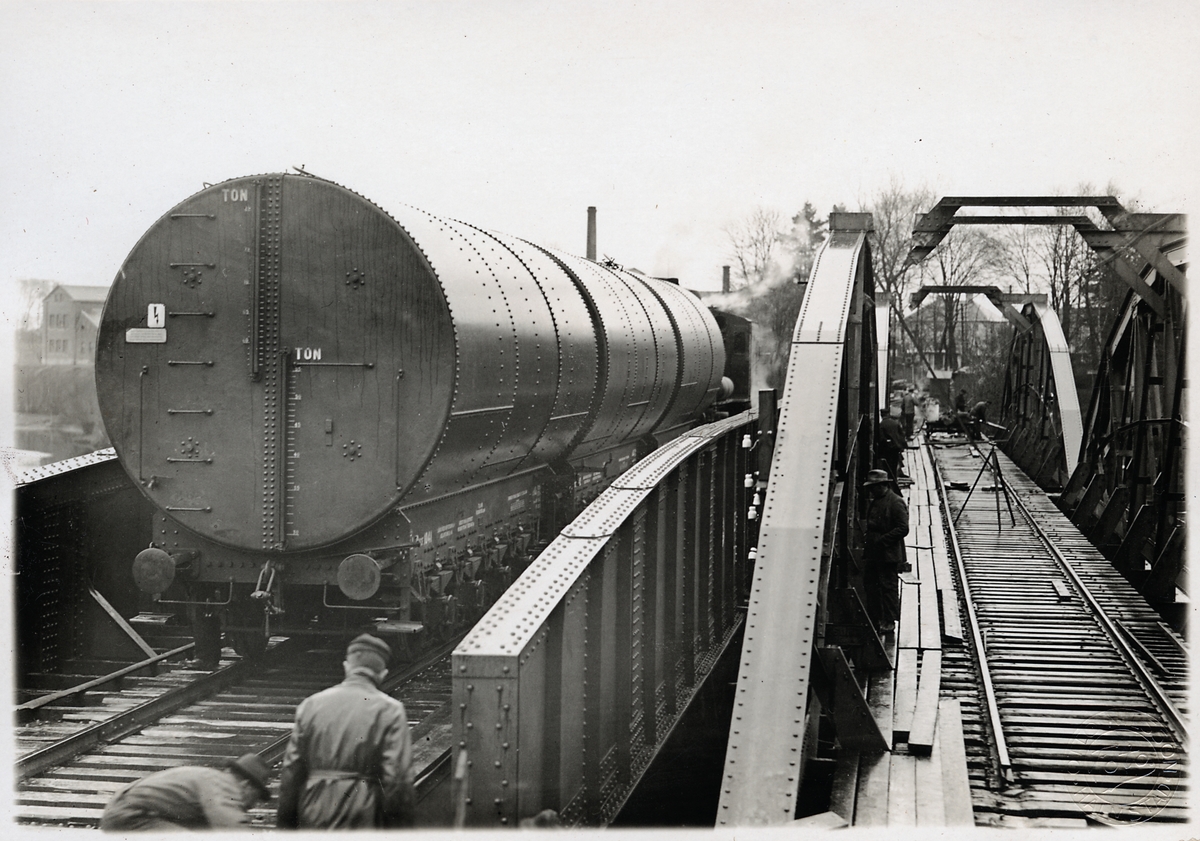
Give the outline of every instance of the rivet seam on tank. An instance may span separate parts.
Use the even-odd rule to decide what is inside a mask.
[[[497,277],[492,267],[475,246],[462,232],[450,229],[450,224],[463,224],[448,220],[438,219],[446,228],[451,230],[451,238],[461,238],[475,256],[487,270],[492,279],[505,311],[513,337],[514,352],[513,369],[510,388],[512,393],[511,403],[515,405],[518,380],[518,368],[520,360],[520,348],[516,338],[515,318],[504,291],[504,286]],[[504,440],[510,424],[513,419],[511,411],[502,417],[500,429],[495,435],[489,452],[478,461],[480,470],[490,462],[499,446]],[[507,393],[510,389],[501,389],[506,380],[502,375],[498,382],[497,398],[502,400],[507,399],[501,394],[501,390]],[[503,341],[503,336],[497,336],[498,341]],[[473,228],[469,224],[462,227]],[[458,392],[456,387],[455,395],[457,399]],[[497,322],[497,329],[502,326]],[[468,263],[473,261],[468,257]],[[501,371],[505,367],[501,364]]]
[[[426,264],[438,285],[447,308],[453,335],[454,349],[454,357],[456,361],[454,383],[451,396],[451,407],[456,402],[458,395],[458,360],[460,356],[460,339],[454,311],[445,290],[445,286],[431,259],[411,232],[388,214],[386,215],[401,229],[424,259]],[[437,463],[441,448],[450,425],[446,424],[424,468],[414,482],[414,488],[418,483],[423,486],[425,493],[430,493],[433,489],[431,483],[424,481],[433,466]],[[434,221],[438,221],[436,217],[421,209],[405,204],[404,206]]]
[[[258,268],[260,275],[258,307],[264,328],[259,349],[263,373],[263,476],[261,501],[262,521],[262,549],[276,548],[282,540],[282,525],[278,516],[285,501],[276,495],[280,458],[279,449],[283,442],[277,440],[276,434],[282,415],[280,395],[280,369],[279,338],[281,222],[282,177],[265,179],[259,196],[260,210],[258,241],[259,247]]]

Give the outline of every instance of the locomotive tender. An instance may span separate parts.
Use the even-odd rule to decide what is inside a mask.
[[[398,204],[387,211],[336,183],[304,174],[268,174],[210,185],[172,209],[143,235],[119,271],[105,306],[97,342],[96,375],[101,412],[122,467],[155,508],[152,545],[132,560],[133,581],[162,610],[188,614],[199,630],[216,616],[242,653],[260,652],[269,633],[330,632],[372,626],[380,633],[436,633],[482,612],[530,560],[529,552],[642,454],[690,427],[722,394],[725,353],[717,323],[697,298],[677,285],[605,266]]]

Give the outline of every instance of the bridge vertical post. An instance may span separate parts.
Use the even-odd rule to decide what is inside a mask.
[[[565,609],[552,612],[548,619],[545,646],[544,717],[543,721],[544,745],[540,783],[543,791],[543,807],[561,809],[564,802],[562,782],[563,706],[564,667]]]
[[[1154,480],[1155,466],[1153,462],[1153,453],[1148,439],[1146,423],[1139,423],[1135,429],[1132,462],[1134,475],[1125,477],[1130,493],[1130,503],[1127,510],[1136,511],[1153,498],[1149,491]],[[1152,414],[1148,413],[1151,392],[1156,385],[1161,386],[1162,378],[1155,376],[1155,357],[1154,346],[1156,331],[1153,327],[1153,319],[1146,315],[1139,325],[1143,328],[1144,344],[1139,344],[1141,370],[1137,372],[1141,383],[1139,404],[1136,417],[1142,419],[1161,416],[1161,410]]]
[[[698,464],[692,463],[682,469],[682,505],[681,516],[683,537],[681,558],[682,562],[679,575],[682,591],[681,608],[682,612],[681,635],[683,680],[686,686],[693,686],[695,682],[696,618],[696,602],[698,559],[699,552],[697,536],[698,524],[697,484],[700,472]]]
[[[744,598],[746,576],[744,571],[747,560],[747,536],[743,518],[746,511],[743,478],[747,470],[747,453],[741,446],[740,438],[735,436],[730,439],[729,446],[732,454],[730,466],[733,474],[726,480],[730,482],[729,509],[730,523],[733,539],[731,550],[731,585],[730,600],[731,612]]]
[[[594,571],[588,570],[576,580],[556,612],[562,616],[562,640],[561,659],[556,669],[560,678],[560,741],[556,749],[559,755],[560,771],[558,785],[560,789],[559,812],[565,815],[569,811],[580,816],[586,812],[586,743],[589,699],[586,693],[588,659],[585,655],[587,651],[588,621],[588,587]]]
[[[662,554],[663,570],[663,669],[665,714],[673,717],[677,712],[677,688],[679,680],[679,667],[682,651],[679,608],[683,546],[680,502],[684,471],[683,467],[668,477],[663,505],[663,550]]]
[[[601,813],[602,759],[603,705],[602,658],[604,582],[603,567],[607,565],[608,554],[605,550],[600,568],[590,570],[586,588],[586,629],[584,650],[583,765],[583,785],[584,813],[589,823],[594,823]]]
[[[725,570],[723,588],[726,629],[734,623],[737,601],[738,581],[736,573],[740,548],[737,509],[742,474],[737,470],[738,455],[740,451],[740,442],[736,436],[730,436],[723,443],[725,456],[724,467],[719,483],[723,490],[722,513],[723,518]]]
[[[652,492],[648,500],[645,517],[642,610],[641,683],[643,732],[646,745],[651,746],[657,745],[657,690],[661,668],[665,660],[662,656],[661,645],[659,600],[660,582],[663,571],[663,541],[661,525],[663,516],[664,503],[661,486]]]
[[[720,638],[728,627],[730,607],[729,594],[731,579],[729,568],[731,560],[730,543],[732,536],[729,529],[729,507],[730,496],[728,483],[730,478],[728,440],[724,439],[717,444],[710,495],[713,501],[714,515],[714,570],[713,583],[715,594],[713,601],[714,621],[714,636]]]
[[[708,650],[715,632],[715,612],[709,595],[714,584],[714,541],[713,498],[712,494],[715,450],[707,449],[700,454],[699,467],[696,478],[697,534],[697,565],[696,569],[697,589],[696,603],[697,607],[698,645],[700,650]]]
[[[637,544],[638,517],[634,516],[617,531],[616,552],[608,561],[615,561],[616,588],[613,635],[614,671],[612,686],[612,718],[615,723],[614,752],[617,782],[623,787],[629,784],[631,777],[632,747],[633,694],[634,646],[633,627],[635,619],[633,607],[634,583],[636,577],[635,564],[639,563]]]

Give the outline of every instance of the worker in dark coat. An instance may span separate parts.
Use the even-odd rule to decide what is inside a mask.
[[[906,438],[912,438],[915,428],[916,398],[911,388],[903,393],[901,400],[901,405],[904,434]]]
[[[206,829],[229,829],[243,827],[249,823],[247,810],[257,802],[268,798],[268,767],[257,754],[247,754],[232,762],[224,769],[195,766],[179,766],[154,773],[125,787],[116,793],[101,815],[100,829],[108,831]]]
[[[893,479],[906,477],[902,469],[902,455],[907,446],[906,438],[899,422],[885,410],[881,410],[881,418],[876,431],[876,446],[877,456],[882,459]]]
[[[970,413],[970,423],[969,427],[971,440],[977,440],[987,426],[987,411],[990,404],[989,401],[980,401],[973,406]]]
[[[892,490],[890,479],[884,470],[870,470],[863,485],[871,497],[864,522],[865,544],[863,556],[863,571],[868,607],[881,633],[892,633],[899,614],[899,576],[906,561],[903,539],[909,532],[909,522],[907,506],[901,496]]]
[[[293,732],[283,759],[277,823],[279,827],[309,829],[402,827],[414,825],[415,800],[411,739],[404,705],[377,688],[386,675],[391,648],[380,639],[363,633],[349,644],[344,662],[345,680],[308,698],[296,710]]]

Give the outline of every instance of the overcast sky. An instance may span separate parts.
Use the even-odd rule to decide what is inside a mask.
[[[0,3],[0,284],[24,278],[107,285],[140,235],[169,208],[209,182],[301,165],[387,206],[402,202],[582,254],[587,205],[599,207],[599,251],[625,264],[699,288],[716,288],[728,249],[722,227],[762,205],[792,214],[808,199],[824,214],[837,201],[853,208],[893,177],[949,194],[1041,194],[1112,182],[1156,211],[1175,211],[1188,205],[1196,155],[1198,4],[1190,2],[1037,2],[573,3],[491,2],[354,3]]]

